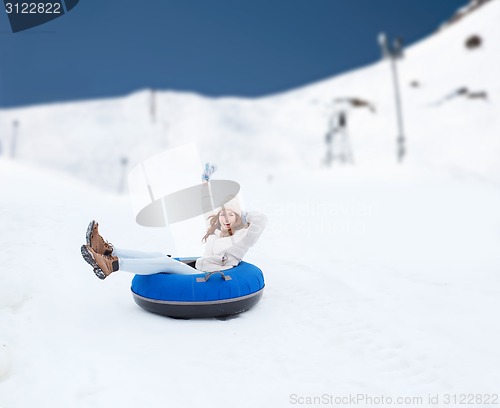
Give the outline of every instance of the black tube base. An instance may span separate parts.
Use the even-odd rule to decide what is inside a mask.
[[[182,319],[219,317],[225,317],[241,313],[248,310],[258,303],[263,293],[264,287],[260,290],[252,294],[238,298],[225,300],[206,302],[173,302],[150,299],[138,295],[133,292],[134,301],[142,308],[150,312],[173,318]]]

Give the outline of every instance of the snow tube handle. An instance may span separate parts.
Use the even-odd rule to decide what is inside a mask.
[[[215,272],[210,272],[206,273],[204,277],[200,277],[196,278],[196,281],[200,283],[207,282],[213,274],[220,274],[222,278],[226,281],[232,280],[232,279],[229,275],[225,275],[222,271],[213,271]]]

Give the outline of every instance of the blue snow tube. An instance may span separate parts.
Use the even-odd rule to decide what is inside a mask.
[[[254,306],[261,298],[265,286],[262,271],[254,265],[242,261],[239,265],[225,271],[190,275],[185,275],[170,273],[163,273],[151,275],[134,275],[131,288],[135,302],[147,311],[171,317],[184,319],[208,317],[223,317],[233,315],[247,310]]]

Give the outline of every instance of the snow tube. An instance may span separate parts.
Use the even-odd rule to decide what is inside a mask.
[[[261,298],[265,286],[262,271],[254,265],[242,261],[239,265],[225,271],[187,275],[168,273],[163,273],[151,275],[134,275],[131,288],[134,300],[141,307],[148,311],[170,317],[183,319],[211,317],[224,317],[240,313],[253,307]]]

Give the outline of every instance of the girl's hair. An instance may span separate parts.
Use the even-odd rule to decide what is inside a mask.
[[[226,210],[221,210],[216,214],[208,217],[209,225],[207,232],[203,238],[202,237],[202,242],[205,243],[210,235],[214,234],[217,229],[221,230],[220,237],[227,237],[232,235],[238,230],[245,228],[245,226],[242,221],[241,216],[237,213],[233,211],[235,215],[236,219],[234,226],[227,231],[222,231],[221,226],[219,221],[219,217],[222,211]],[[231,209],[226,211],[232,211]]]

